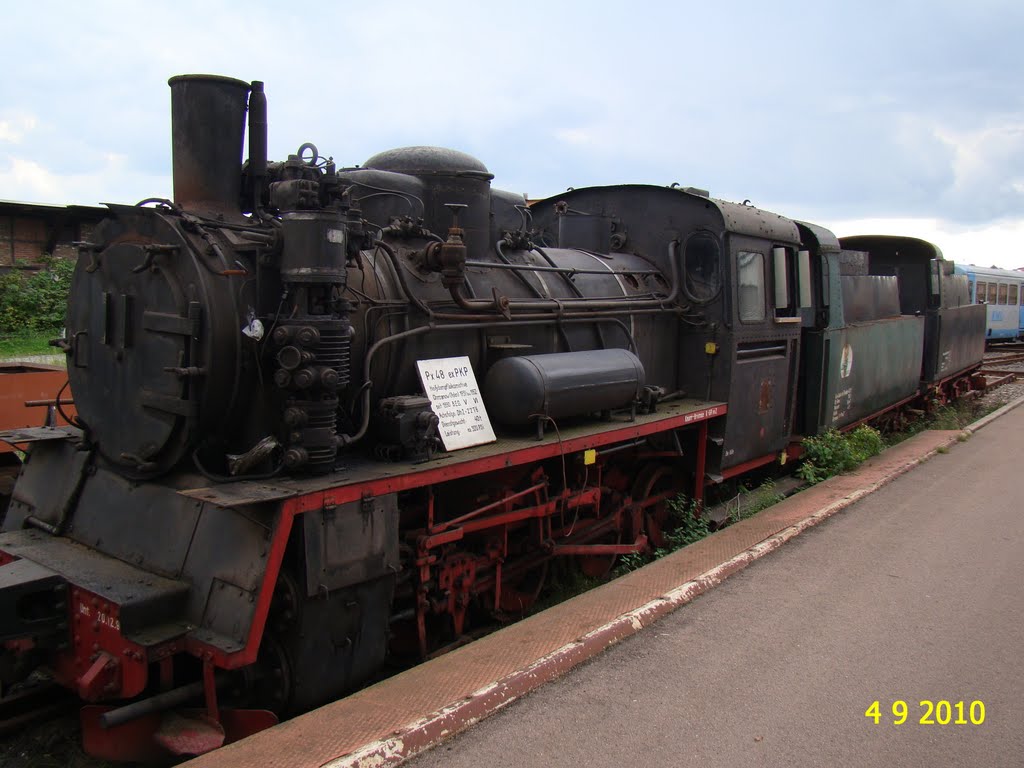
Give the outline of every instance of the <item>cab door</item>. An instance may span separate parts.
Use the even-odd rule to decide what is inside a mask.
[[[733,279],[732,354],[728,423],[723,445],[722,468],[734,467],[778,453],[787,445],[793,427],[801,326],[800,293],[798,286],[797,250],[794,244],[774,242],[733,235],[729,244]]]

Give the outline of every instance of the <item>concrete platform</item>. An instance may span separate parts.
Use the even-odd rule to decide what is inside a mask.
[[[471,725],[688,602],[803,531],[861,499],[964,437],[961,431],[931,431],[920,434],[862,465],[857,472],[831,479],[648,566],[488,636],[468,646],[250,738],[187,763],[192,768],[219,766],[383,766],[396,764]],[[976,429],[1024,401],[1017,401],[972,427]]]

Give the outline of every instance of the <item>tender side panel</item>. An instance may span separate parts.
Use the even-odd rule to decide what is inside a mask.
[[[924,368],[922,377],[925,383],[933,383],[945,379],[981,362],[984,355],[986,311],[983,305],[969,305],[956,308],[941,309],[929,318]]]
[[[924,345],[924,317],[902,316],[808,335],[807,353],[817,361],[807,372],[819,371],[818,397],[808,396],[808,405],[813,408],[808,424],[816,434],[832,427],[838,428],[867,417],[915,394],[919,389],[920,367]],[[815,382],[808,380],[808,391],[813,392]]]

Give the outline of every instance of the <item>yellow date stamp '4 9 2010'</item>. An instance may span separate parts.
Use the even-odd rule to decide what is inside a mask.
[[[986,715],[985,704],[978,699],[967,703],[961,700],[953,702],[946,700],[922,700],[918,702],[919,709],[916,723],[922,725],[980,725],[984,723]],[[911,708],[905,700],[894,700],[890,708],[892,725],[902,725],[909,722],[915,722],[911,717]],[[875,700],[863,714],[877,725],[884,719],[889,720],[888,713],[884,713],[880,701]]]

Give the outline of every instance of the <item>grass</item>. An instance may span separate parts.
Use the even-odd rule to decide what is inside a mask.
[[[973,401],[959,401],[954,404],[939,407],[933,415],[927,428],[938,430],[957,430],[962,429],[996,408],[994,407],[985,407]]]
[[[983,405],[975,400],[960,400],[952,404],[937,406],[923,418],[915,420],[912,424],[901,430],[885,433],[885,441],[887,446],[895,445],[925,430],[961,430],[980,418],[997,409],[999,405]]]
[[[28,329],[0,334],[0,358],[22,357],[36,355],[58,354],[59,350],[48,345],[50,340],[56,338],[60,335],[60,328],[42,330]]]

